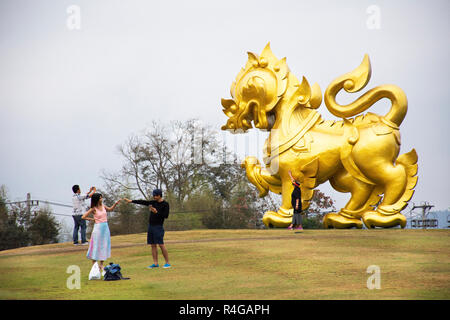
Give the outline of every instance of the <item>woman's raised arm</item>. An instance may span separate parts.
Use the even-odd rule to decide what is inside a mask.
[[[114,203],[111,207],[108,207],[105,205],[106,212],[107,211],[109,212],[114,210],[116,206],[120,203],[121,199],[120,199]]]

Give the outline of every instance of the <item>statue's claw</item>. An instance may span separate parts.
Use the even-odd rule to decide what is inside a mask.
[[[355,218],[349,218],[337,213],[329,213],[324,216],[323,223],[324,228],[332,228],[343,229],[355,227],[359,229],[362,229],[363,225],[362,223],[359,219]]]
[[[261,166],[258,159],[255,157],[251,156],[247,156],[241,164],[241,168],[245,168],[247,177],[252,184],[256,186],[259,192],[259,197],[263,197],[268,194],[269,189],[268,185],[262,181],[261,177],[260,176],[261,170]]]
[[[291,224],[292,220],[292,214],[289,215],[282,212],[267,211],[264,215],[262,220],[265,226],[268,227],[276,227],[283,228],[287,227]]]
[[[407,221],[405,216],[400,213],[390,214],[392,215],[386,215],[376,211],[369,211],[363,214],[363,221],[367,228],[372,229],[370,228],[381,227],[385,228],[394,227],[399,225],[403,228],[405,228]]]

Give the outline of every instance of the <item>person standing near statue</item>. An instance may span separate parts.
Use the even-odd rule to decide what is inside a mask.
[[[131,203],[148,206],[150,211],[149,222],[147,237],[147,244],[151,244],[152,252],[153,264],[147,267],[151,269],[159,267],[157,246],[158,244],[166,262],[163,268],[170,268],[169,258],[167,249],[164,243],[164,234],[165,232],[163,226],[164,220],[168,218],[169,214],[169,204],[162,197],[162,191],[156,188],[153,192],[153,200],[131,200],[124,198],[127,203]]]
[[[290,170],[288,171],[291,181],[294,186],[294,189],[291,195],[291,202],[293,209],[294,209],[292,222],[288,229],[291,230],[295,227],[295,230],[303,230],[302,223],[302,218],[301,211],[302,213],[301,196],[301,191],[299,182],[298,182],[294,179]]]
[[[79,185],[73,185],[72,189],[73,193],[72,199],[73,207],[73,214],[72,216],[74,221],[73,240],[74,245],[78,245],[80,244],[78,240],[78,235],[79,229],[81,234],[81,245],[87,245],[88,243],[86,239],[86,221],[81,218],[85,210],[84,200],[91,198],[96,191],[96,187],[91,187],[88,193],[84,195],[81,195],[81,190]]]

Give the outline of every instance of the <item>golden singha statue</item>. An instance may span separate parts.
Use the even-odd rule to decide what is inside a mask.
[[[328,180],[336,191],[352,193],[349,202],[339,212],[326,214],[323,220],[324,228],[362,228],[361,219],[368,228],[406,226],[406,219],[400,212],[412,197],[417,180],[417,155],[415,149],[399,156],[400,146],[400,136],[399,127],[407,113],[407,99],[402,89],[393,85],[382,85],[370,90],[348,105],[339,105],[336,101],[336,96],[341,89],[351,93],[359,91],[365,87],[371,77],[371,68],[369,58],[365,56],[360,66],[353,71],[337,78],[328,87],[324,95],[325,104],[332,114],[344,120],[340,121],[325,121],[316,110],[322,104],[322,94],[318,83],[311,86],[303,76],[301,84],[286,65],[286,58],[278,60],[267,44],[260,56],[249,52],[247,64],[239,73],[231,87],[231,99],[222,99],[223,112],[229,118],[222,129],[236,133],[245,132],[254,125],[258,129],[270,131],[263,150],[264,169],[255,157],[246,157],[241,166],[246,169],[246,175],[259,191],[260,198],[266,196],[269,190],[282,195],[282,204],[277,212],[269,211],[264,214],[263,221],[266,226],[285,227],[291,223],[293,211],[291,204],[292,185],[288,173],[290,169],[293,177],[301,183],[302,199],[302,208],[307,209],[315,188]],[[383,116],[372,113],[360,114],[382,98],[388,98],[391,102],[390,112]]]

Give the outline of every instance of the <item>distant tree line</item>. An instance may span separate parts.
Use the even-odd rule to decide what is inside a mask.
[[[56,243],[58,235],[60,231],[60,226],[52,214],[51,210],[47,207],[41,208],[33,212],[29,211],[24,205],[19,203],[10,205],[6,203],[9,202],[5,185],[0,186],[0,250],[3,250],[32,245],[39,245],[43,244]]]

